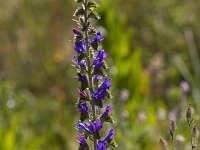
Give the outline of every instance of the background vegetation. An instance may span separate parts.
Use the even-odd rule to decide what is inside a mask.
[[[102,18],[97,24],[105,38],[103,43],[110,56],[108,62],[111,67],[109,72],[112,77],[112,89],[114,97],[113,101],[117,133],[116,139],[120,150],[140,150],[159,149],[158,141],[160,135],[169,140],[169,119],[176,120],[178,128],[176,132],[177,145],[178,149],[188,149],[189,143],[189,131],[186,124],[185,113],[187,103],[191,103],[200,111],[200,65],[199,61],[200,35],[200,20],[199,16],[200,2],[195,0],[188,1],[184,0],[176,0],[160,1],[154,0],[150,2],[146,0],[99,0],[100,7],[98,10]],[[71,19],[76,6],[73,0],[0,0],[0,7],[0,150],[76,150],[78,144],[76,140],[77,132],[75,128],[78,113],[75,109],[75,103],[78,95],[77,90],[78,84],[74,78],[75,71],[71,66],[71,60],[74,54],[71,29],[76,26]]]

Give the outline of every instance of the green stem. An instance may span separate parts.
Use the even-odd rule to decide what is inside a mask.
[[[175,150],[175,146],[174,139],[172,141],[172,150]]]
[[[91,57],[91,53],[89,49],[88,40],[88,26],[85,30],[85,34],[86,50],[87,54],[88,70],[88,77],[89,81],[88,79],[90,93],[92,93],[94,91],[93,87],[92,76],[91,61],[90,62]],[[92,113],[93,117],[92,121],[93,123],[96,119],[96,111],[94,101],[92,101]],[[85,0],[84,7],[85,5],[85,12],[84,14],[85,24],[87,24],[87,16],[88,18],[87,9],[87,0]],[[95,134],[93,134],[93,140],[94,150],[96,150],[97,140],[95,136]]]
[[[192,127],[191,124],[192,123],[189,119],[188,121],[188,125],[190,130],[190,137],[191,149],[193,150],[194,149],[193,146],[192,133],[191,134],[192,130],[191,132]]]

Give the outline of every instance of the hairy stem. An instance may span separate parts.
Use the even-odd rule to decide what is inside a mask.
[[[84,32],[85,36],[86,48],[87,55],[88,71],[88,76],[89,88],[91,94],[94,91],[93,87],[92,76],[91,61],[90,62],[91,58],[91,54],[88,43],[88,26],[85,30],[85,34]],[[92,119],[93,123],[96,119],[96,111],[94,102],[92,100],[92,112],[93,120]],[[87,24],[87,16],[88,18],[87,9],[87,0],[85,0],[84,7],[85,5],[85,9],[84,18],[85,24]],[[97,140],[94,134],[93,135],[93,140],[94,150],[96,150]]]

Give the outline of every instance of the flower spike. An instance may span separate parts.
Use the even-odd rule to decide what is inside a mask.
[[[80,113],[80,118],[77,123],[77,129],[80,134],[78,137],[78,141],[80,145],[78,150],[87,150],[91,149],[96,150],[107,150],[108,147],[113,146],[115,131],[112,127],[106,137],[103,137],[101,129],[104,127],[104,123],[107,122],[113,123],[111,116],[112,106],[108,103],[105,109],[106,110],[102,110],[105,104],[104,104],[110,97],[111,79],[107,77],[105,72],[107,68],[105,60],[108,56],[107,52],[101,48],[101,44],[103,37],[100,31],[96,31],[89,20],[93,19],[97,20],[101,17],[95,12],[95,8],[98,6],[94,0],[75,0],[78,5],[81,5],[75,10],[74,16],[80,18],[75,22],[78,24],[78,28],[73,28],[72,31],[74,34],[74,47],[76,54],[73,58],[74,67],[76,67],[77,71],[77,78],[81,84],[79,88],[79,96],[77,104],[77,108]],[[86,143],[93,143],[90,145]],[[87,141],[91,140],[91,142]]]

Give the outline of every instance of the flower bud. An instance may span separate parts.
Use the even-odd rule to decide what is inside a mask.
[[[87,93],[83,91],[79,91],[79,95],[81,100],[88,100],[88,98]]]
[[[109,113],[110,115],[111,109],[112,111],[112,106],[111,105],[107,105],[106,109],[105,110],[101,116],[100,118],[102,119],[105,118]]]
[[[114,128],[111,128],[108,134],[105,139],[109,144],[113,139],[115,135],[115,131]]]
[[[176,126],[175,121],[171,120],[170,125],[170,131],[173,132],[176,130]]]
[[[88,108],[86,103],[78,103],[78,107],[79,111],[83,114],[87,114],[88,112]]]
[[[192,136],[195,138],[198,138],[199,136],[199,130],[196,126],[195,124],[191,129]]]
[[[170,135],[172,140],[174,140],[174,134],[176,127],[175,121],[171,120],[170,125]]]
[[[161,136],[160,139],[159,143],[162,149],[163,150],[169,150],[168,144]]]
[[[193,114],[194,114],[194,110],[192,106],[190,105],[192,104],[189,104],[186,111],[186,115],[187,119],[191,119]]]
[[[77,36],[82,36],[81,32],[79,31],[75,28],[72,29],[72,30],[74,34],[79,35]]]
[[[107,141],[103,141],[99,140],[97,145],[96,148],[98,150],[106,150],[108,145],[108,142]]]

